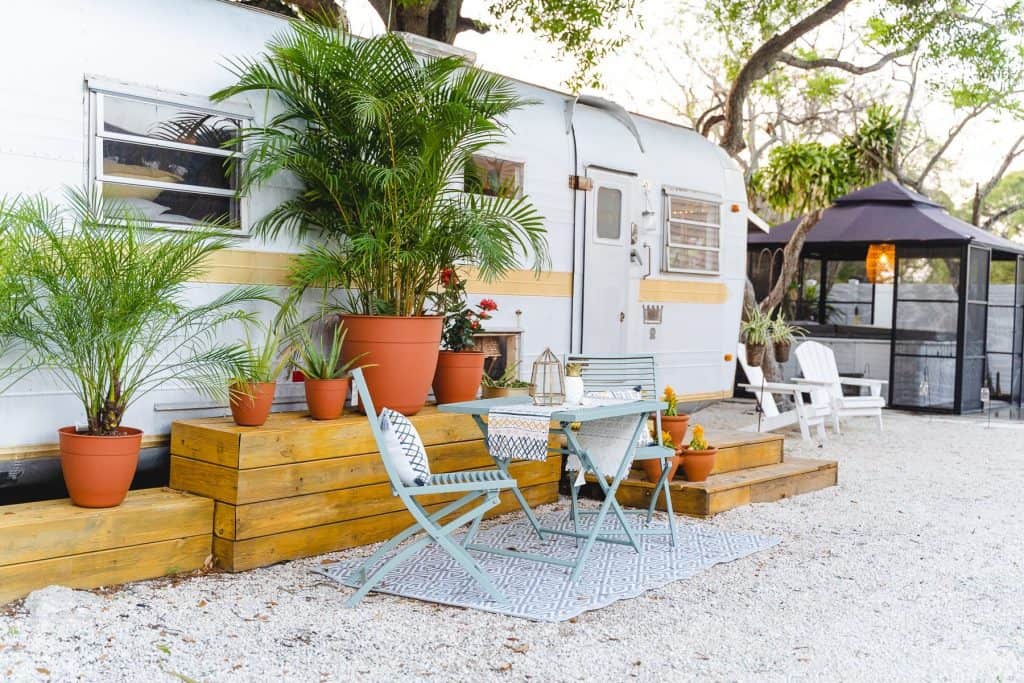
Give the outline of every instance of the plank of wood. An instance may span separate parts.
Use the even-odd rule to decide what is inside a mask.
[[[23,597],[34,590],[54,584],[83,589],[93,588],[170,575],[202,568],[211,551],[211,535],[205,535],[162,541],[4,566],[0,567],[0,604]]]
[[[235,540],[245,539],[352,519],[388,513],[403,509],[402,500],[393,494],[389,483],[372,484],[236,506],[218,502],[215,518],[215,534],[219,537]],[[561,457],[553,457],[544,462],[519,461],[510,464],[510,472],[522,488],[559,481],[561,471]],[[459,497],[460,493],[421,497],[421,502],[426,505],[453,500]]]
[[[213,500],[167,489],[143,489],[130,492],[122,505],[113,508],[99,509],[76,507],[67,499],[19,504],[0,507],[0,566],[22,563],[211,533],[213,517]]]
[[[185,421],[177,421],[172,424],[170,439],[170,450],[171,454],[229,467],[239,467],[239,434],[234,432]]]
[[[218,565],[230,571],[242,571],[275,563],[281,561],[322,554],[347,548],[386,540],[411,524],[413,519],[406,510],[328,524],[245,540],[237,541],[214,537],[213,548]],[[523,489],[523,494],[531,506],[553,502],[558,499],[558,483],[552,482]],[[511,493],[503,494],[501,504],[489,512],[488,518],[519,508]],[[436,509],[436,504],[427,509]]]
[[[719,448],[711,474],[720,474],[780,463],[783,459],[783,439],[777,440],[756,441],[748,443],[736,443]]]
[[[49,443],[25,446],[14,446],[0,447],[0,462],[5,462],[51,458],[60,455],[59,443]],[[142,438],[142,448],[151,448],[163,446],[169,444],[169,436],[165,434],[158,434],[154,435],[144,434]]]

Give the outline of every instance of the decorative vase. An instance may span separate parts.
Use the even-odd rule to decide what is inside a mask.
[[[317,379],[305,378],[304,383],[305,394],[310,416],[315,420],[331,420],[340,417],[343,412],[350,385],[350,377],[329,379]]]
[[[510,390],[508,387],[502,387],[486,386],[486,385],[482,387],[482,397],[486,399],[508,397]]]
[[[745,345],[747,362],[752,367],[760,367],[763,361],[765,350],[765,344],[752,344],[748,343]]]
[[[585,389],[582,377],[574,376],[565,376],[564,382],[565,403],[571,405],[579,405],[582,401]]]
[[[663,471],[661,460],[658,459],[640,460],[641,466],[645,474],[646,479],[652,483],[657,483]],[[682,459],[677,450],[676,455],[670,457],[669,470],[667,481],[671,482],[674,478],[682,462]]]
[[[237,383],[231,386],[230,393],[230,406],[234,422],[241,426],[262,426],[266,421],[271,411],[277,382],[246,383],[245,384]]]
[[[688,414],[683,414],[674,416],[662,415],[661,419],[662,429],[668,432],[671,437],[673,445],[678,449],[681,444],[685,443],[685,437],[690,417]]]
[[[425,405],[437,365],[443,320],[443,316],[414,316],[410,317],[390,316],[346,315],[340,316],[347,332],[343,352],[343,361],[348,362],[365,352],[358,362],[364,365],[363,374],[376,409],[390,408],[408,416],[416,414]],[[481,373],[475,378],[480,381]]]
[[[141,448],[142,430],[125,427],[118,428],[118,435],[100,436],[78,433],[74,426],[59,428],[60,459],[64,480],[73,503],[78,506],[92,508],[106,508],[119,506],[126,496],[135,473]]]
[[[715,464],[715,458],[718,448],[710,447],[704,450],[692,450],[685,446],[682,450],[683,461],[682,464],[685,480],[693,482],[701,482],[706,481]]]
[[[774,345],[774,354],[775,360],[779,363],[787,363],[790,357],[791,347],[791,342],[776,342]]]
[[[480,351],[440,351],[432,384],[437,404],[453,403],[474,400],[479,390],[483,373],[485,354]]]

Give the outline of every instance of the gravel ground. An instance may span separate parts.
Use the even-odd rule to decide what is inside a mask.
[[[986,427],[973,421],[890,414],[882,434],[869,419],[848,421],[845,431],[820,449],[787,435],[787,455],[839,459],[841,483],[837,487],[775,503],[753,505],[721,514],[708,523],[724,528],[778,536],[783,542],[773,549],[561,624],[543,624],[373,594],[353,611],[341,606],[349,591],[308,571],[322,562],[367,552],[361,549],[235,575],[221,574],[140,583],[100,593],[48,587],[0,615],[0,680],[178,681],[495,680],[665,679],[768,680],[810,679],[849,680],[1024,680],[1024,454],[1019,446],[1024,430]],[[703,412],[697,417],[711,427],[740,424],[750,406],[726,403]]]

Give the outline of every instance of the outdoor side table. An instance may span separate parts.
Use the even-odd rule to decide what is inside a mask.
[[[632,529],[623,510],[616,499],[617,489],[629,471],[636,442],[650,415],[667,407],[666,403],[656,400],[637,400],[610,405],[569,407],[552,413],[550,420],[558,423],[567,440],[568,452],[576,455],[585,471],[593,474],[604,495],[604,500],[594,516],[593,526],[588,532],[572,531],[541,526],[518,486],[512,489],[514,496],[530,523],[541,538],[546,534],[569,536],[585,540],[575,560],[568,560],[531,553],[474,544],[471,537],[466,540],[468,549],[564,566],[572,569],[569,585],[575,584],[594,543],[603,542],[630,546],[638,553],[643,552],[637,540],[638,530]],[[627,416],[636,416],[636,425],[612,481],[608,483],[570,428],[571,424]],[[493,407],[530,403],[530,397],[506,397],[441,405],[437,408],[443,412],[471,415],[487,438],[487,423],[484,418]],[[602,528],[608,512],[614,513],[622,531],[609,531]],[[496,466],[507,473],[509,461],[496,458],[491,454]]]

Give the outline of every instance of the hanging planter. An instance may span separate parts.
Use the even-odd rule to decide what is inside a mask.
[[[760,367],[764,359],[765,347],[771,335],[771,319],[768,314],[763,313],[758,305],[746,308],[746,319],[741,326],[741,334],[745,342],[747,364],[753,367]]]
[[[771,322],[769,326],[769,331],[770,337],[773,343],[775,360],[779,363],[785,363],[789,360],[792,345],[797,337],[802,337],[807,332],[803,328],[792,325],[786,321],[781,311]]]

